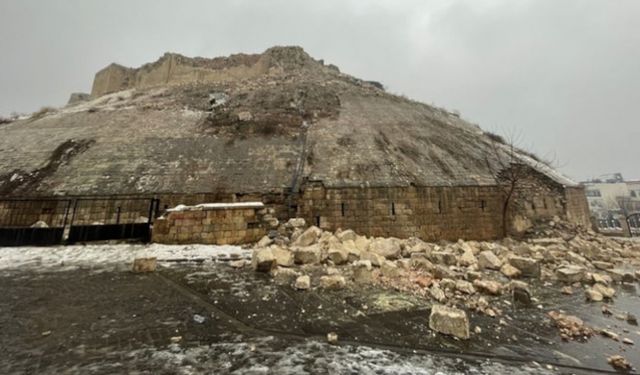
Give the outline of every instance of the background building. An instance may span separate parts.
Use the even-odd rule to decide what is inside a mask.
[[[631,231],[635,234],[640,234],[640,217],[632,214],[640,212],[640,180],[626,181],[620,173],[616,173],[581,183],[585,186],[585,191],[592,216],[598,229],[604,232],[617,232],[622,231],[624,223],[622,221],[628,219],[628,224]]]

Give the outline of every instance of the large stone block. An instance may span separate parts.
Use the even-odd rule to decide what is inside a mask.
[[[320,279],[320,284],[322,288],[326,289],[335,290],[344,288],[346,285],[346,281],[344,277],[340,275],[330,275],[326,276],[322,276]]]
[[[540,277],[541,270],[540,265],[538,261],[532,258],[517,256],[513,256],[508,258],[509,264],[514,267],[521,271],[521,275],[527,277]]]
[[[400,257],[401,253],[401,248],[400,243],[398,239],[392,238],[376,238],[370,243],[369,247],[369,251],[375,253],[384,257],[388,259],[396,259]]]
[[[581,282],[585,278],[585,274],[586,270],[583,267],[575,265],[568,265],[560,268],[556,270],[556,274],[559,281],[567,283]]]
[[[271,249],[278,265],[284,267],[290,267],[294,265],[294,253],[287,249],[282,248],[277,246],[275,246]]]
[[[316,264],[320,262],[322,255],[320,247],[316,245],[295,249],[294,254],[294,259],[296,264]]]
[[[262,272],[269,272],[277,266],[276,258],[275,258],[271,249],[268,248],[264,249],[258,249],[253,252],[252,261],[252,266],[255,271]]]
[[[469,320],[465,311],[458,309],[449,307],[442,305],[433,305],[429,319],[429,328],[440,333],[453,336],[462,339],[469,339],[470,335],[469,330]]]
[[[157,258],[152,257],[150,258],[136,258],[133,263],[132,270],[135,273],[141,273],[154,272],[157,267]]]
[[[478,258],[478,267],[481,269],[489,269],[498,270],[502,267],[502,262],[491,250],[486,250],[479,253]]]
[[[312,226],[306,230],[299,236],[293,241],[292,246],[303,247],[309,246],[315,244],[318,240],[322,234],[322,230],[316,226]]]

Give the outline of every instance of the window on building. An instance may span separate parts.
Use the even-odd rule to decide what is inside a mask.
[[[391,204],[391,215],[394,216],[396,215],[395,204],[393,201]]]
[[[599,190],[595,189],[591,189],[586,191],[586,196],[591,197],[599,197],[601,196],[601,192]]]
[[[637,195],[636,191],[633,190],[631,191],[630,192],[631,197],[637,197]]]
[[[341,203],[341,214],[343,218],[345,215],[346,210],[346,206],[345,203]]]

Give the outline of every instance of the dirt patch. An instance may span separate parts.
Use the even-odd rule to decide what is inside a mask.
[[[29,121],[34,121],[40,119],[44,117],[48,114],[55,112],[55,109],[51,107],[42,107],[41,109],[33,113],[29,119]]]
[[[414,145],[407,142],[401,141],[398,148],[401,153],[410,159],[415,162],[419,162],[422,155],[422,154],[418,148]]]
[[[338,137],[337,144],[343,147],[348,147],[355,146],[356,142],[354,141],[352,137],[348,136],[343,136],[339,138]]]
[[[391,150],[391,142],[388,137],[384,132],[380,131],[379,131],[377,136],[374,139],[376,146],[380,151],[385,152],[390,152]]]
[[[298,134],[301,126],[313,123],[323,118],[334,118],[339,114],[340,100],[334,93],[319,84],[306,83],[288,83],[280,85],[266,85],[257,89],[242,87],[227,88],[223,91],[227,97],[223,103],[216,103],[212,106],[208,98],[211,92],[202,87],[191,89],[186,96],[199,109],[205,109],[211,113],[203,119],[200,126],[203,132],[210,134],[223,135],[241,138],[249,136],[293,136]]]
[[[54,174],[60,166],[67,164],[77,155],[84,152],[95,143],[95,140],[89,139],[78,140],[70,139],[59,145],[52,153],[46,165],[31,172],[16,169],[4,175],[0,175],[0,194],[5,195],[22,193],[26,191],[32,192],[36,190],[38,186],[45,178]]]

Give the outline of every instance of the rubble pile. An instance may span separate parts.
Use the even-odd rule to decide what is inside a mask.
[[[608,357],[607,361],[610,365],[616,369],[627,371],[632,369],[631,364],[623,357],[619,355],[615,355]]]
[[[564,340],[577,339],[581,339],[585,340],[594,335],[593,329],[589,327],[579,318],[572,315],[568,315],[555,311],[550,311],[548,314],[558,328],[561,336]]]
[[[278,281],[288,283],[300,290],[317,288],[331,290],[352,287],[378,286],[422,297],[444,307],[461,308],[492,317],[502,316],[504,304],[493,303],[494,299],[509,297],[513,304],[541,306],[529,287],[532,283],[549,287],[561,294],[574,294],[582,289],[587,303],[611,300],[615,298],[614,284],[636,282],[640,275],[640,244],[604,237],[590,231],[575,228],[558,221],[534,233],[526,240],[505,239],[491,242],[468,241],[428,243],[416,238],[403,239],[391,238],[369,238],[349,230],[325,231],[315,226],[306,227],[304,219],[296,218],[281,225],[258,242],[254,248],[252,266],[255,271],[269,273]],[[577,318],[558,313],[548,313],[551,319],[559,329],[562,337],[568,339],[591,337],[593,331]]]

